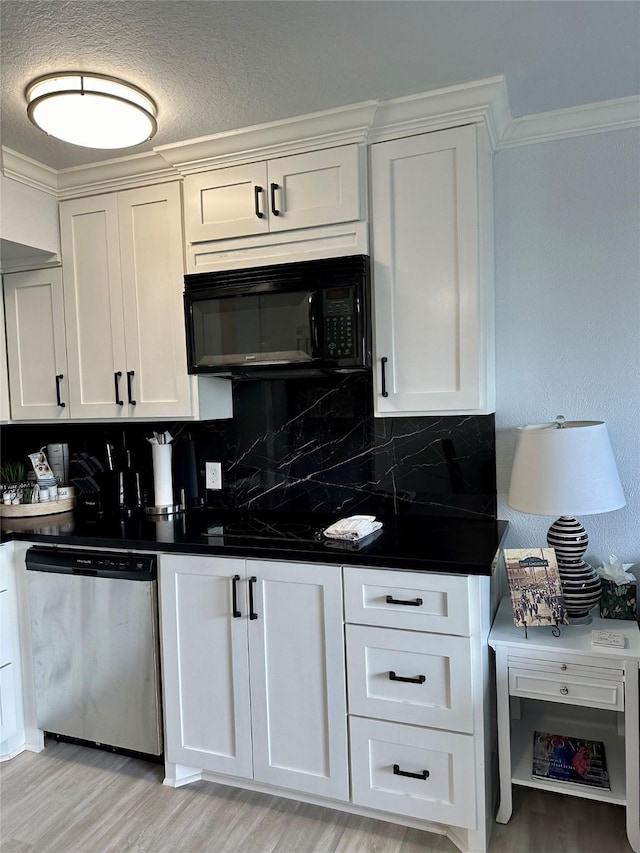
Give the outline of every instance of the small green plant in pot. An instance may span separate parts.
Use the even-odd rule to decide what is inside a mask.
[[[3,486],[8,485],[16,485],[26,480],[25,467],[23,463],[14,460],[10,460],[0,465],[0,481]]]

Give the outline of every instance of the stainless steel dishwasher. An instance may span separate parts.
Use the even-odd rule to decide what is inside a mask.
[[[26,558],[31,618],[37,726],[45,732],[102,746],[156,756],[162,755],[162,737],[157,596],[157,564],[155,555],[34,546],[28,549]]]

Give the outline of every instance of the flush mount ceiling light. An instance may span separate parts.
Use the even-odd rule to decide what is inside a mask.
[[[139,88],[115,78],[103,75],[80,72],[60,72],[38,78],[29,84],[25,92],[28,116],[35,125],[49,135],[79,146],[102,149],[124,148],[139,144],[153,137],[157,129],[157,108],[153,100]]]

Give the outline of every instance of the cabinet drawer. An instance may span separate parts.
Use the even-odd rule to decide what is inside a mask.
[[[624,672],[618,661],[612,662],[613,666],[605,666],[599,657],[597,662],[603,665],[594,666],[590,663],[575,662],[570,658],[563,660],[554,653],[548,658],[534,658],[510,654],[508,656],[508,664],[511,669],[540,671],[546,674],[555,673],[567,677],[572,675],[588,678],[594,678],[611,679],[619,681],[623,680]],[[586,660],[580,657],[580,661]]]
[[[551,673],[545,674],[534,670],[509,668],[509,694],[516,696],[619,711],[624,710],[624,686],[622,681],[607,680],[600,678],[588,678],[572,675]]]
[[[468,638],[436,635],[365,626],[347,625],[347,659],[349,710],[351,714],[466,732],[473,732],[470,649]]]
[[[459,576],[383,571],[346,567],[344,571],[345,615],[347,622],[467,636],[470,632],[468,578]]]
[[[466,828],[474,828],[476,824],[474,754],[472,736],[419,728],[411,726],[350,717],[353,803],[389,812]]]

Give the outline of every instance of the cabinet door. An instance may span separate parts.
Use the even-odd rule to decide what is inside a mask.
[[[247,637],[246,583],[237,582],[240,616],[234,618],[232,604],[234,577],[244,578],[244,561],[190,556],[162,555],[160,570],[161,631],[165,724],[165,752],[168,761],[231,775],[252,778],[250,707]]]
[[[479,411],[487,410],[488,319],[484,302],[480,263],[480,234],[476,128],[469,126],[374,144],[371,148],[375,330],[375,349],[377,369],[376,415],[413,415]],[[387,396],[383,396],[383,370],[386,387]]]
[[[60,208],[64,291],[71,416],[75,418],[96,417],[119,418],[128,416],[128,407],[124,405],[126,376],[126,368],[118,226],[117,194],[107,194],[103,196],[79,199],[61,203]]]
[[[247,561],[247,577],[253,588],[253,609],[258,618],[249,620],[249,643],[251,678],[252,726],[254,749],[254,778],[258,781],[341,800],[349,798],[341,572],[340,567],[286,563]]]
[[[186,239],[188,243],[264,233],[268,231],[268,194],[266,162],[260,162],[244,165],[232,166],[211,171],[189,175],[185,178],[185,221]]]
[[[11,396],[11,414],[13,419],[32,419],[65,420],[69,418],[68,377],[65,336],[64,304],[61,272],[59,268],[11,274],[3,276],[6,313],[7,351]]]
[[[359,219],[358,146],[354,144],[270,160],[268,164],[269,196],[269,231],[274,232],[325,225]]]
[[[118,213],[126,356],[126,362],[122,393],[129,415],[139,417],[187,417],[192,415],[191,382],[187,372],[183,302],[184,274],[180,185],[176,182],[118,193]]]
[[[7,356],[6,341],[4,302],[4,295],[0,300],[0,422],[7,422],[10,418],[9,397]]]

